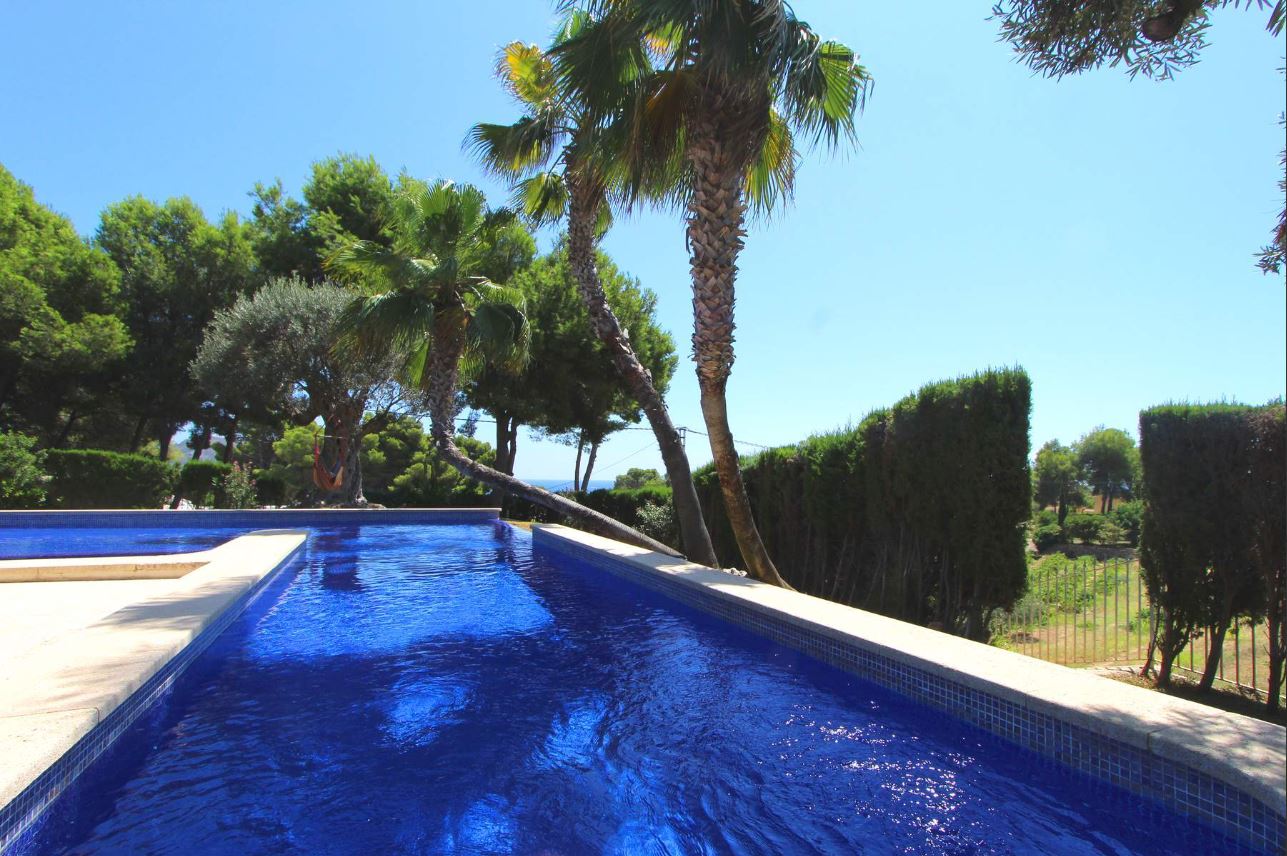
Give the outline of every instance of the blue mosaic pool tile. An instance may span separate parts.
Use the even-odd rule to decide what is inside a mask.
[[[303,527],[323,525],[452,524],[485,522],[498,519],[500,510],[491,508],[473,509],[374,509],[352,510],[330,509],[202,510],[174,511],[169,510],[47,511],[0,512],[0,528],[100,528],[145,527],[276,528]]]
[[[144,713],[169,692],[178,677],[213,641],[267,589],[271,581],[279,578],[285,569],[298,562],[304,548],[303,543],[271,572],[267,574],[199,634],[180,653],[164,666],[7,805],[0,809],[0,856],[22,853],[38,832],[44,814],[54,801]]]
[[[1184,817],[1193,818],[1255,850],[1268,853],[1283,853],[1287,845],[1284,818],[1265,804],[1211,776],[1038,711],[866,649],[854,640],[844,640],[758,609],[753,603],[732,599],[713,590],[692,585],[590,548],[552,537],[542,537],[536,529],[536,542],[725,620],[960,719],[1076,771],[1149,799]]]

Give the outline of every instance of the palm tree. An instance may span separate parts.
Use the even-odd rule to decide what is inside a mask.
[[[477,372],[487,362],[518,368],[525,361],[528,329],[521,295],[486,278],[497,242],[515,219],[510,210],[489,210],[481,190],[444,181],[429,184],[404,178],[389,204],[385,222],[391,246],[363,240],[341,247],[325,263],[333,274],[365,286],[366,293],[354,299],[345,316],[346,346],[363,352],[393,345],[412,354],[405,368],[406,380],[425,391],[431,422],[431,439],[443,458],[464,475],[568,517],[593,532],[671,554],[669,548],[604,515],[484,465],[464,454],[455,444],[456,401],[461,373]]]
[[[681,163],[687,179],[680,198],[686,213],[694,305],[693,341],[703,414],[729,519],[748,572],[757,579],[785,586],[760,538],[745,490],[727,414],[726,387],[734,360],[734,289],[748,206],[768,204],[791,193],[795,159],[794,132],[801,132],[829,146],[852,134],[854,121],[871,81],[853,50],[837,42],[824,41],[781,0],[591,0],[586,4],[592,20],[553,50],[557,71],[585,106],[593,122],[625,126],[617,135],[635,181],[659,164]],[[626,74],[610,58],[625,55],[636,58]]]
[[[522,104],[526,114],[512,125],[478,124],[470,132],[470,142],[483,163],[491,170],[517,182],[517,200],[529,218],[539,225],[567,217],[568,259],[596,335],[605,344],[620,375],[644,411],[657,440],[670,483],[685,554],[695,562],[715,567],[717,560],[701,510],[683,443],[662,397],[607,300],[596,265],[596,246],[611,217],[608,196],[613,184],[613,166],[602,143],[602,130],[583,121],[583,115],[560,89],[551,59],[537,46],[514,42],[504,48],[497,64],[497,75],[511,94]],[[574,37],[585,16],[572,15],[560,38]]]

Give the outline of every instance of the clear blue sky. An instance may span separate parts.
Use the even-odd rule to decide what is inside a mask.
[[[1132,80],[1110,68],[1059,82],[1034,77],[997,40],[988,0],[917,4],[798,0],[796,12],[823,33],[856,47],[877,83],[859,127],[860,149],[837,155],[807,153],[794,206],[751,229],[738,286],[738,360],[729,390],[732,427],[740,440],[777,445],[852,422],[927,382],[990,366],[1023,365],[1034,381],[1032,441],[1073,440],[1100,423],[1133,431],[1139,408],[1170,400],[1262,402],[1285,391],[1284,281],[1260,274],[1252,262],[1284,202],[1275,184],[1280,177],[1283,42],[1264,33],[1265,12],[1219,11],[1203,61],[1171,83]],[[217,3],[4,4],[6,52],[0,53],[0,161],[88,235],[105,205],[129,195],[191,196],[212,216],[227,208],[246,213],[252,183],[279,177],[296,193],[312,161],[342,151],[373,155],[390,171],[480,183],[501,201],[504,188],[482,175],[460,145],[470,124],[515,115],[490,73],[496,50],[512,39],[544,42],[555,16],[542,2]],[[687,356],[691,314],[682,224],[676,215],[649,214],[621,220],[605,244],[619,263],[660,295],[660,320],[675,336],[685,357],[668,397],[677,423],[701,427],[696,384]],[[601,452],[602,475],[661,463],[644,432],[623,432]],[[518,473],[535,478],[571,477],[571,451],[521,438]],[[695,464],[709,459],[702,437],[688,444]]]

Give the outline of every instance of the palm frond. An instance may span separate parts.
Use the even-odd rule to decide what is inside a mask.
[[[856,114],[864,105],[870,85],[870,76],[851,49],[841,43],[821,40],[805,24],[791,24],[793,34],[780,85],[779,98],[788,117],[794,125],[818,139],[832,145],[842,136],[852,136]]]
[[[556,222],[563,217],[568,205],[568,192],[566,182],[561,174],[543,170],[516,183],[513,198],[513,205],[534,225],[539,227]]]
[[[355,297],[345,308],[340,317],[338,325],[341,347],[358,354],[367,354],[391,347],[395,350],[413,352],[426,340],[432,329],[435,313],[433,303],[422,294],[406,289],[396,289],[375,294]]]
[[[795,176],[799,158],[790,128],[784,117],[774,110],[770,112],[769,128],[755,160],[747,172],[746,188],[753,210],[759,213],[767,213],[789,198],[793,192]]]
[[[647,73],[651,66],[642,37],[643,31],[637,29],[628,15],[595,16],[592,11],[587,18],[579,18],[576,31],[556,43],[549,52],[565,94],[575,100],[582,115],[582,124],[596,124],[612,114],[621,104],[629,86]]]
[[[532,116],[528,115],[509,125],[480,123],[473,126],[466,136],[465,147],[491,172],[503,175],[519,174],[527,170],[540,167],[548,162],[558,142],[559,131],[551,116]]]
[[[515,41],[504,47],[497,58],[496,73],[509,92],[520,101],[533,108],[539,110],[553,103],[558,97],[558,86],[553,64],[539,46]]]
[[[351,282],[372,281],[389,285],[408,285],[423,280],[426,268],[432,268],[434,259],[411,259],[379,243],[368,241],[359,241],[338,247],[324,262],[325,269],[338,279]]]

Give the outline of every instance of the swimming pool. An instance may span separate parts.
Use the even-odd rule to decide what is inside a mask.
[[[1106,853],[1247,852],[1202,827],[1122,791],[1074,773],[896,694],[559,553],[533,548],[530,536],[502,525],[318,527],[306,551],[187,671],[170,694],[144,717],[54,806],[23,853],[274,853]]]
[[[120,555],[161,555],[197,551],[211,548],[245,531],[250,531],[250,527],[232,527],[225,529],[213,529],[207,526],[185,527],[44,527],[0,528],[0,559],[39,558],[61,558]]]

